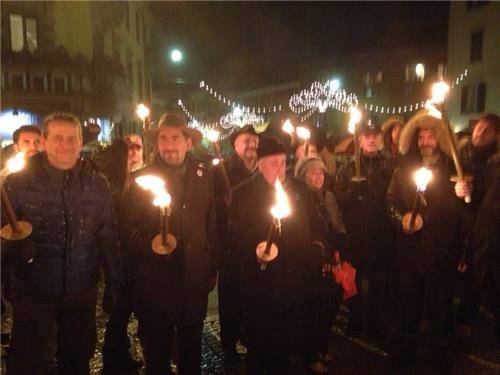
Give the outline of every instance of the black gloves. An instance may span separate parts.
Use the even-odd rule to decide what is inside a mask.
[[[28,238],[21,240],[10,241],[9,246],[9,250],[8,256],[14,264],[19,265],[23,265],[32,262],[37,252],[36,246],[32,239],[29,236]]]

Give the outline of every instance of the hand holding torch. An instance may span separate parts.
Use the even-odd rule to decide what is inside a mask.
[[[449,89],[449,87],[443,80],[434,84],[432,88],[432,98],[426,103],[426,107],[428,110],[430,115],[442,120],[442,125],[446,134],[447,141],[449,145],[453,161],[457,172],[457,176],[454,176],[450,179],[455,182],[459,181],[468,183],[473,180],[472,176],[466,176],[463,171],[462,165],[458,156],[457,146],[445,107],[444,102]],[[466,203],[471,203],[471,197],[469,193],[464,198]]]
[[[403,231],[408,234],[412,234],[420,230],[423,226],[423,220],[421,216],[418,212],[420,207],[421,201],[421,196],[425,191],[429,182],[432,177],[432,172],[428,169],[423,167],[415,172],[414,177],[415,182],[417,186],[417,189],[411,212],[404,215],[402,221]]]
[[[153,204],[160,207],[160,234],[155,236],[151,245],[154,252],[161,255],[170,255],[175,249],[177,245],[177,240],[169,231],[169,218],[171,211],[170,207],[171,201],[171,197],[167,192],[165,188],[165,183],[161,178],[150,175],[137,177],[135,180],[141,187],[152,192],[155,196]]]
[[[278,254],[278,249],[277,245],[273,243],[273,238],[277,230],[280,235],[281,233],[281,219],[289,215],[291,211],[287,196],[278,178],[277,178],[275,183],[276,197],[276,204],[271,209],[271,213],[273,217],[268,233],[266,241],[259,243],[256,249],[257,260],[260,264],[261,271],[265,271],[267,268],[267,264],[275,259]]]

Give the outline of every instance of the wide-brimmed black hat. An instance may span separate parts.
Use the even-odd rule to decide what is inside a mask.
[[[257,150],[257,158],[258,160],[265,157],[272,155],[280,154],[284,154],[286,153],[284,145],[274,137],[268,137],[262,138],[259,142],[259,146]]]
[[[380,128],[378,119],[373,116],[367,115],[362,118],[360,126],[360,133],[379,133],[381,132],[381,128]]]
[[[187,135],[192,141],[193,146],[199,144],[202,139],[202,133],[196,129],[188,127],[186,119],[182,114],[175,112],[167,112],[162,115],[160,119],[157,127],[150,129],[146,132],[146,136],[154,143],[156,143],[159,131],[163,128],[176,128],[181,129],[183,133]]]
[[[234,149],[234,143],[237,137],[242,134],[247,133],[252,135],[259,136],[252,125],[247,125],[234,132],[230,135],[229,141],[230,139],[230,143],[233,147]]]

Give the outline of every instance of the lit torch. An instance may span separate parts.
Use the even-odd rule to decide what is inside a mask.
[[[142,122],[143,127],[143,131],[145,131],[149,130],[149,123],[147,120],[150,114],[150,109],[142,103],[140,103],[136,108],[136,113],[141,120]],[[149,163],[149,143],[147,137],[145,137],[144,140],[144,146],[146,163]]]
[[[230,199],[231,187],[227,171],[223,162],[220,147],[218,140],[221,133],[215,129],[210,129],[207,133],[208,140],[212,143],[214,151],[216,158],[213,159],[212,164],[215,166],[220,165],[223,177],[225,188],[225,192],[226,192],[225,196],[228,203]]]
[[[289,134],[291,138],[291,144],[294,145],[296,141],[295,136],[295,129],[292,123],[289,119],[286,119],[283,124],[282,129],[285,133]]]
[[[423,167],[418,170],[414,173],[414,178],[417,188],[417,190],[413,204],[411,213],[405,214],[403,218],[403,226],[409,228],[412,233],[418,231],[422,228],[423,224],[423,219],[418,213],[422,199],[421,195],[425,192],[428,184],[432,177],[432,173],[430,169]]]
[[[169,226],[168,222],[171,211],[170,207],[171,203],[171,197],[167,192],[165,188],[165,182],[159,177],[151,175],[137,177],[135,180],[143,189],[151,191],[154,195],[153,205],[160,207],[160,225],[161,231],[159,235],[155,236],[152,242],[152,248],[157,254],[166,255],[170,255],[175,250],[177,243],[176,239],[169,231]]]
[[[296,128],[297,136],[300,138],[304,140],[304,153],[305,157],[308,157],[309,155],[309,140],[311,135],[309,129],[308,129],[304,127],[298,127]]]
[[[467,182],[472,181],[472,176],[468,176],[464,175],[462,166],[458,156],[457,146],[445,107],[444,101],[449,90],[449,85],[443,81],[435,83],[432,87],[432,98],[427,102],[425,106],[428,111],[429,115],[442,120],[442,125],[444,128],[454,164],[457,172],[457,176],[454,176],[450,179],[455,182],[458,181],[462,181]],[[471,203],[471,197],[469,193],[464,199],[466,203]]]
[[[366,180],[366,177],[361,175],[361,152],[359,144],[359,128],[361,121],[362,115],[360,110],[355,107],[352,107],[350,112],[351,116],[348,125],[348,131],[352,134],[354,138],[355,154],[355,175],[350,179],[355,182],[360,182]]]
[[[261,264],[261,270],[266,270],[267,264],[275,259],[278,254],[278,246],[272,242],[276,229],[280,235],[281,233],[281,219],[288,216],[291,212],[291,208],[286,194],[278,178],[277,178],[275,183],[276,199],[276,203],[271,209],[271,213],[273,217],[268,233],[266,241],[259,243],[256,250],[257,258]]]
[[[0,188],[1,192],[1,204],[5,214],[9,223],[1,228],[0,235],[3,239],[11,241],[21,240],[27,238],[32,233],[33,229],[32,225],[29,222],[18,220],[13,208],[7,192],[2,184]],[[23,152],[19,152],[12,158],[8,160],[6,169],[8,174],[17,172],[23,169],[25,165],[25,155]]]

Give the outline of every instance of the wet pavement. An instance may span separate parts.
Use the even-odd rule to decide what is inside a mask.
[[[330,366],[330,373],[341,374],[437,374],[428,359],[427,344],[428,335],[422,334],[419,339],[419,360],[417,364],[403,372],[395,370],[391,365],[388,344],[382,341],[373,340],[366,336],[350,337],[344,334],[348,312],[343,306],[332,329],[330,352],[333,360]],[[500,374],[500,350],[493,336],[493,322],[491,314],[483,310],[479,317],[476,328],[470,340],[462,344],[457,344],[455,365],[452,374]],[[202,366],[204,374],[245,374],[244,360],[240,368],[229,371],[224,369],[223,358],[220,345],[219,326],[217,310],[217,296],[215,292],[210,295],[209,312],[205,322],[202,342],[203,348]],[[102,357],[101,350],[103,342],[106,317],[99,304],[97,312],[98,343],[95,355],[91,363],[91,374],[100,374],[102,369]],[[129,336],[131,340],[133,356],[137,359],[142,359],[141,348],[137,332],[138,324],[134,318],[129,325]],[[297,358],[293,358],[290,374],[307,374],[304,364]],[[11,318],[8,312],[2,320],[2,332],[10,332]],[[6,347],[2,345],[2,368],[1,375],[6,374],[5,367],[5,353]],[[245,349],[240,346],[238,350],[244,359]],[[144,374],[144,370],[140,370],[138,374]]]

